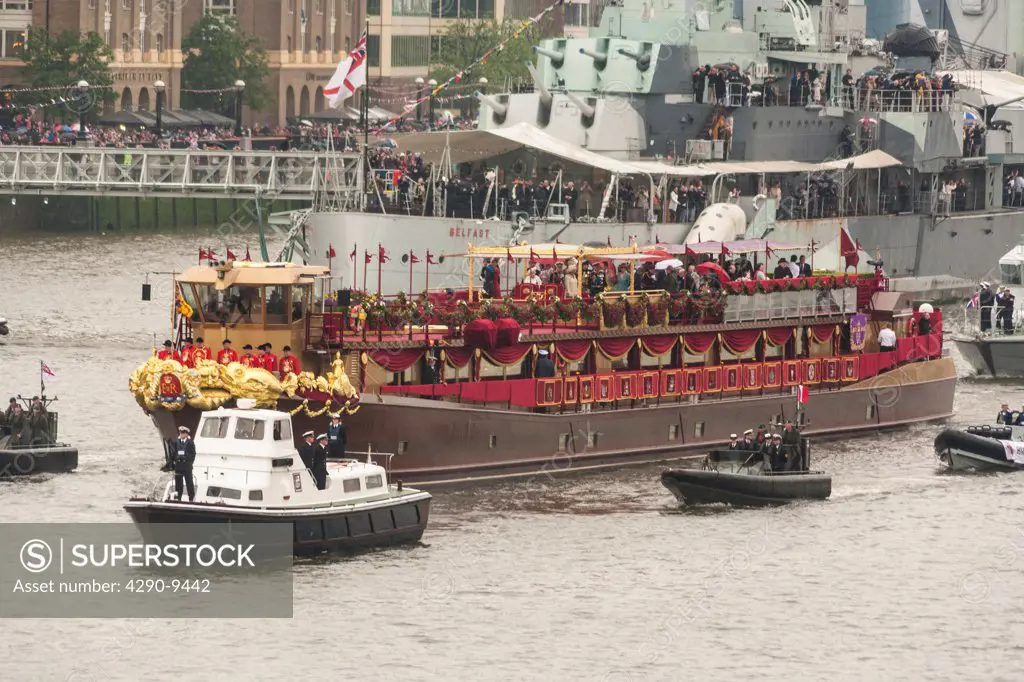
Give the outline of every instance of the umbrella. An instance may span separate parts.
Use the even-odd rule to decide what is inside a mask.
[[[656,270],[664,270],[668,268],[679,268],[683,266],[683,264],[680,260],[672,258],[674,259],[662,260],[656,264]]]
[[[312,127],[313,125],[309,120],[303,119],[301,120],[300,121],[300,125],[303,126],[308,127]]]
[[[965,125],[975,125],[978,121],[977,115],[972,112],[966,111],[964,113],[964,121]]]
[[[398,147],[397,143],[394,139],[390,138],[386,138],[377,142],[375,146],[382,148],[389,148],[394,149]]]
[[[703,274],[707,274],[709,272],[713,272],[717,274],[720,281],[723,282],[727,282],[731,279],[724,269],[716,263],[712,261],[709,261],[696,266],[697,271]]]

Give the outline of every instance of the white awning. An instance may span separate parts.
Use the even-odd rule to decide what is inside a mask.
[[[428,163],[440,161],[444,149],[448,147],[452,163],[474,162],[501,155],[518,149],[529,148],[581,165],[623,175],[637,175],[691,177],[713,176],[721,173],[744,174],[772,174],[842,170],[853,164],[852,168],[860,170],[890,167],[902,165],[897,159],[880,150],[829,163],[816,164],[791,161],[769,161],[717,162],[692,165],[678,165],[650,160],[623,161],[590,151],[557,138],[529,123],[521,122],[509,127],[481,130],[445,132],[425,132],[391,136],[398,143],[398,152],[412,152],[421,154]]]

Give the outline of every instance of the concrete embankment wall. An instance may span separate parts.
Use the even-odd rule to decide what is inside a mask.
[[[0,196],[0,235],[38,231],[55,232],[88,232],[153,231],[213,227],[226,221],[252,201],[248,198],[225,199],[148,197],[102,197],[21,195],[11,204],[11,196]],[[294,210],[308,206],[307,202],[291,201],[276,201],[268,208],[264,206],[265,212]]]

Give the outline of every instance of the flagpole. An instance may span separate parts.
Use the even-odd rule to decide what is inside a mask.
[[[366,81],[364,85],[364,117],[363,121],[364,145],[364,155],[368,152],[369,115],[370,86],[369,67],[369,53],[367,45],[366,54]],[[365,33],[368,39],[370,24],[369,18],[366,18]],[[382,68],[382,60],[380,63]],[[384,37],[382,32],[381,37]]]
[[[45,396],[44,374],[43,370],[44,362],[40,359],[40,395],[41,397]]]
[[[379,297],[382,292],[382,277],[383,247],[379,242],[378,247],[378,288],[377,293]]]
[[[410,299],[413,294],[412,290],[413,286],[413,252],[410,248],[409,257],[409,292]]]
[[[364,263],[363,284],[362,288],[364,293],[366,292],[367,288],[367,274],[369,261],[368,257],[369,255],[367,251],[364,257]]]
[[[428,298],[429,296],[429,268],[431,257],[428,249],[426,256],[425,293]]]
[[[353,266],[353,279],[350,288],[354,289],[358,279],[358,275],[357,260],[358,252],[357,243],[354,242],[352,254]]]

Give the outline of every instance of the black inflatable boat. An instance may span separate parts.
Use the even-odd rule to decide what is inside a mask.
[[[942,464],[954,471],[1015,471],[1024,469],[1024,441],[1013,440],[1013,429],[1007,425],[970,427],[965,430],[945,429],[935,438],[934,445],[935,452]]]

